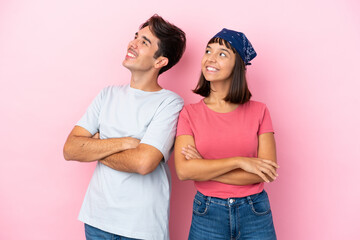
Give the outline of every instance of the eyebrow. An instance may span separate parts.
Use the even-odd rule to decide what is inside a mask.
[[[150,45],[151,43],[150,38],[149,40],[146,36],[142,36],[142,38],[149,42]]]
[[[149,42],[150,45],[151,43],[150,38],[149,40],[146,36],[142,36],[142,38],[148,42]],[[136,31],[135,36],[138,37],[138,32],[137,33]]]
[[[220,50],[228,52],[230,55],[230,51],[226,48],[221,48]],[[211,48],[210,49],[212,48],[208,45],[207,44],[207,48]]]

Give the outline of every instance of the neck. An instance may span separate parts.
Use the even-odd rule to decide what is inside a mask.
[[[226,97],[229,91],[230,87],[231,81],[220,81],[218,82],[211,82],[210,85],[211,90],[210,94],[208,98],[215,102],[225,102],[223,99]]]
[[[160,85],[158,83],[158,72],[150,71],[143,72],[139,71],[132,71],[131,74],[131,79],[130,86],[133,88],[145,91],[149,91],[150,92],[154,91],[158,91],[162,89]]]
[[[230,88],[230,81],[228,82],[211,82],[211,91],[209,96],[204,99],[205,104],[211,109],[218,112],[229,112],[235,109],[238,105],[238,104],[231,103],[224,100],[228,93]]]

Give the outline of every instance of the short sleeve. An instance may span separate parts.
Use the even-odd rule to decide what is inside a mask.
[[[260,122],[258,133],[258,135],[260,135],[264,133],[270,132],[274,132],[270,115],[268,108],[265,105],[264,108],[262,112],[262,116]]]
[[[153,119],[149,125],[144,136],[141,140],[141,143],[147,144],[152,146],[156,148],[163,154],[165,162],[169,160],[174,143],[179,112],[180,112],[183,106],[183,100],[179,97],[174,98],[170,101],[164,101],[159,108],[156,113]]]
[[[87,109],[85,113],[82,117],[77,123],[76,125],[84,128],[88,131],[93,135],[99,131],[99,118],[102,105],[102,101],[104,97],[105,93],[105,88],[98,94]]]
[[[180,113],[178,123],[177,129],[177,133],[176,136],[185,135],[189,135],[194,136],[193,132],[190,125],[189,119],[189,115],[187,110],[185,106]]]

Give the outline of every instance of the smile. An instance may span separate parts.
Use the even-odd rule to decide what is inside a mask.
[[[211,72],[215,72],[219,70],[213,67],[209,66],[205,68],[207,69],[206,70]]]
[[[137,54],[135,51],[130,48],[129,48],[126,55],[127,58],[136,58]]]
[[[135,55],[129,52],[128,51],[127,56],[128,56],[132,58],[135,58]]]

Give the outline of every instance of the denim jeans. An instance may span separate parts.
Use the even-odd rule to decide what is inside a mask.
[[[266,191],[260,193],[240,198],[232,198],[224,199],[205,196],[198,191],[194,198],[192,221],[189,236],[189,240],[276,240],[276,236],[268,197]]]
[[[102,230],[91,226],[87,224],[85,224],[85,230],[86,240],[137,240],[133,238],[129,238],[117,235],[103,231]]]

